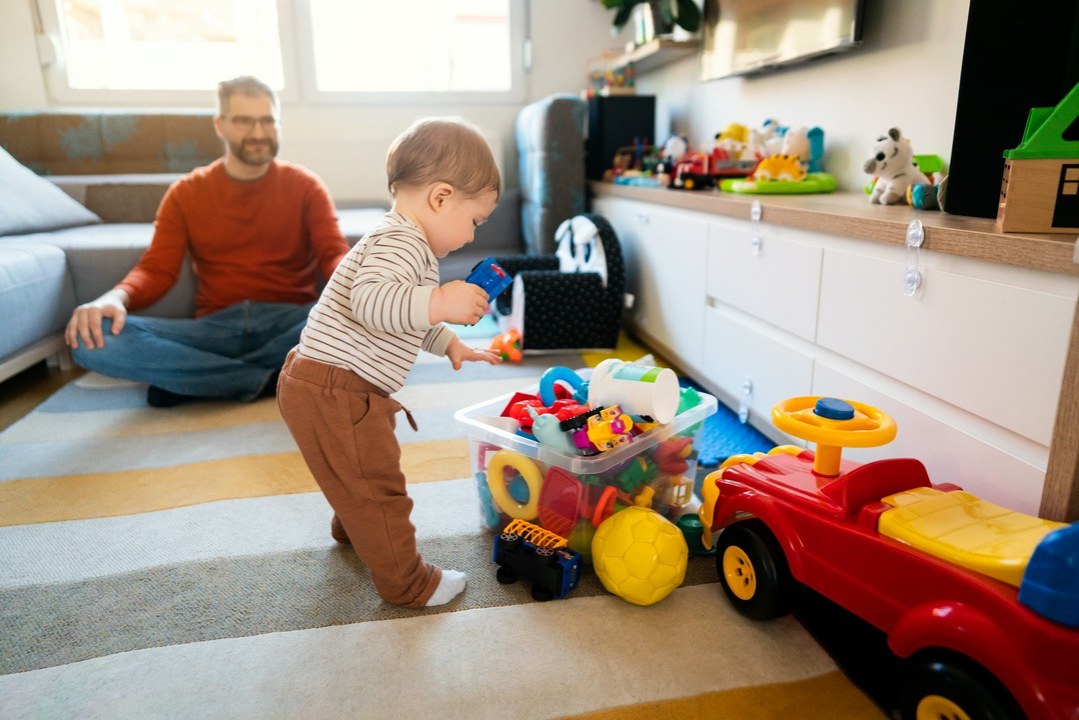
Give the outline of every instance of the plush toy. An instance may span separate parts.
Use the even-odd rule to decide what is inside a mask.
[[[688,140],[684,135],[674,134],[666,141],[663,147],[662,154],[664,164],[671,168],[675,167],[684,157],[688,151]]]
[[[788,129],[783,135],[780,154],[797,156],[804,165],[806,170],[814,173],[822,171],[823,143],[823,130],[818,127],[809,128],[802,126]]]
[[[912,184],[929,184],[930,180],[918,168],[913,159],[913,152],[909,139],[902,137],[900,129],[892,127],[886,135],[879,138],[863,168],[866,173],[876,177],[870,196],[870,202],[880,204],[893,204],[906,203],[907,189]]]
[[[758,127],[750,130],[747,151],[753,153],[755,159],[759,160],[771,155],[780,153],[782,145],[782,137],[786,130],[780,126],[776,119],[767,119]]]

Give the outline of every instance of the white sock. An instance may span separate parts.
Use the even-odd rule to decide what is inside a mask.
[[[443,570],[439,585],[426,604],[427,607],[439,606],[447,603],[463,591],[466,585],[467,577],[465,573],[454,570]]]

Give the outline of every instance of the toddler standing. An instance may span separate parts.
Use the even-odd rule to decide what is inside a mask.
[[[475,228],[491,215],[500,197],[501,177],[488,143],[475,128],[453,117],[418,120],[394,141],[387,154],[388,186],[394,201],[390,213],[343,258],[311,312],[298,346],[289,354],[280,377],[277,396],[280,410],[311,472],[334,511],[330,532],[337,541],[351,544],[372,575],[378,593],[388,603],[413,608],[445,604],[465,588],[466,575],[426,563],[416,548],[415,528],[409,518],[412,504],[400,466],[400,448],[395,436],[395,415],[403,407],[389,396],[401,388],[420,350],[448,357],[456,371],[466,361],[501,362],[495,351],[467,347],[445,323],[474,324],[484,315],[489,297],[480,287],[458,280],[439,286],[438,260],[472,241]]]

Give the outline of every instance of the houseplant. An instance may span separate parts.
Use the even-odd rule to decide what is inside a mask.
[[[635,7],[641,3],[645,3],[650,6],[657,27],[672,27],[676,25],[691,33],[699,31],[701,21],[701,9],[694,0],[602,0],[603,7],[616,10],[612,25],[619,32],[629,19]]]

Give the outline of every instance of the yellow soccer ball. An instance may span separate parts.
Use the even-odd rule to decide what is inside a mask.
[[[688,562],[688,546],[679,528],[655,511],[646,507],[634,506],[616,513],[603,522],[597,530],[592,541],[592,558],[595,571],[606,590],[631,603],[646,606],[661,601],[683,582]]]

